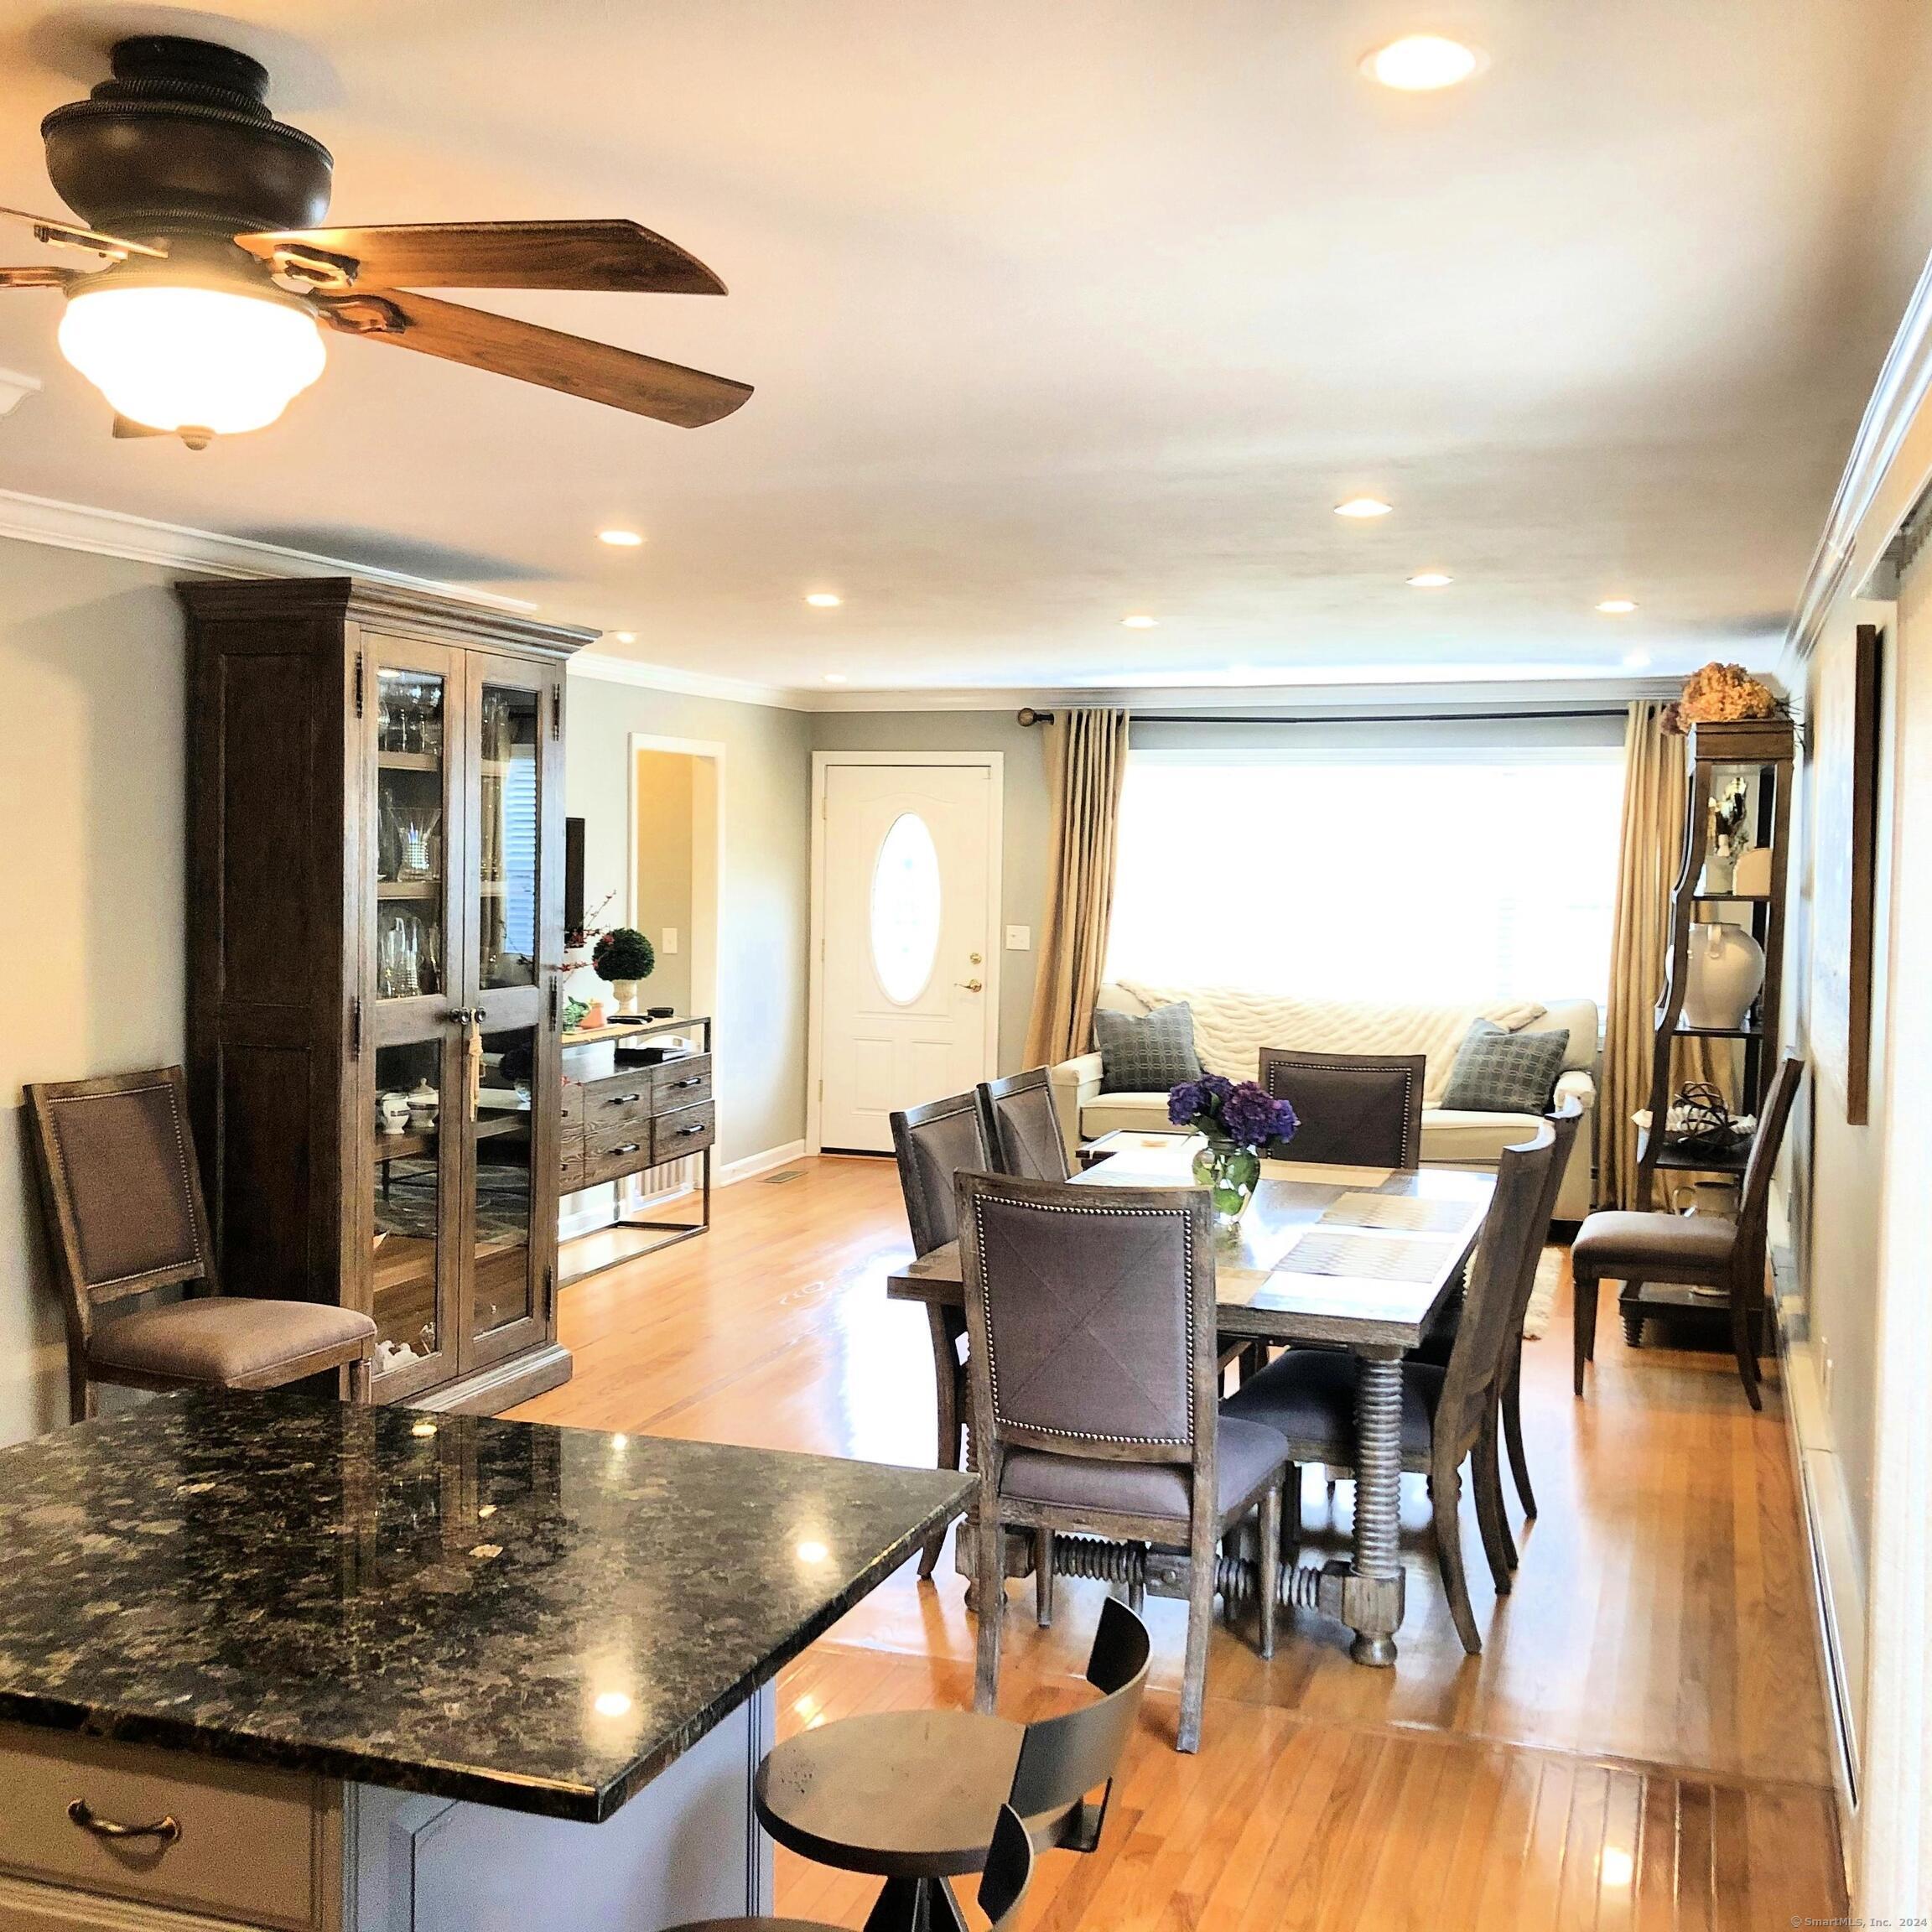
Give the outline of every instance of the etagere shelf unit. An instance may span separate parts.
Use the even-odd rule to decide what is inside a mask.
[[[564,676],[568,657],[595,634],[335,577],[291,582],[184,584],[190,667],[190,1048],[191,1094],[222,1278],[242,1293],[343,1302],[371,1313],[378,1326],[375,1399],[491,1413],[568,1379],[571,1357],[556,1341],[556,1237],[561,1135]]]

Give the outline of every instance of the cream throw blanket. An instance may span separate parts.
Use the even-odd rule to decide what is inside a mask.
[[[1301,1000],[1275,994],[1222,987],[1166,988],[1122,980],[1121,987],[1149,1009],[1185,1000],[1192,1010],[1197,1050],[1204,1068],[1237,1079],[1254,1078],[1263,1047],[1348,1053],[1426,1054],[1425,1105],[1439,1106],[1457,1052],[1473,1021],[1481,1016],[1514,1031],[1540,1016],[1546,1008],[1530,1001],[1499,1001],[1483,1005],[1435,1006]]]

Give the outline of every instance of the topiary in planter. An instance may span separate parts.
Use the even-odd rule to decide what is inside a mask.
[[[592,953],[592,968],[599,977],[610,983],[640,980],[652,974],[655,965],[654,948],[647,937],[634,928],[621,927],[609,930],[598,939]]]

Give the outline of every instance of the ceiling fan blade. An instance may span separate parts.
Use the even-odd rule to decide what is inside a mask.
[[[309,300],[335,329],[373,341],[389,343],[687,428],[702,426],[733,413],[752,394],[751,386],[539,325],[412,293],[336,296],[316,293]]]
[[[63,218],[41,216],[29,211],[0,206],[0,217],[19,221],[30,228],[37,240],[46,243],[77,247],[118,261],[132,255],[164,260],[169,253],[167,248],[112,236]]]
[[[312,253],[354,262],[353,286],[361,289],[429,287],[570,289],[724,294],[724,283],[686,250],[626,219],[428,224],[328,228],[238,235],[237,246],[266,261]]]
[[[37,265],[29,267],[0,267],[0,288],[30,288],[44,287],[64,288],[78,278],[81,272],[49,265]]]

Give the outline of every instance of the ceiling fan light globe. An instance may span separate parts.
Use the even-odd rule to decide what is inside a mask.
[[[59,330],[59,344],[65,358],[103,393],[118,414],[158,430],[205,429],[224,436],[261,428],[276,421],[291,399],[321,376],[327,356],[314,314],[299,302],[218,288],[143,284],[82,290],[70,297]]]

